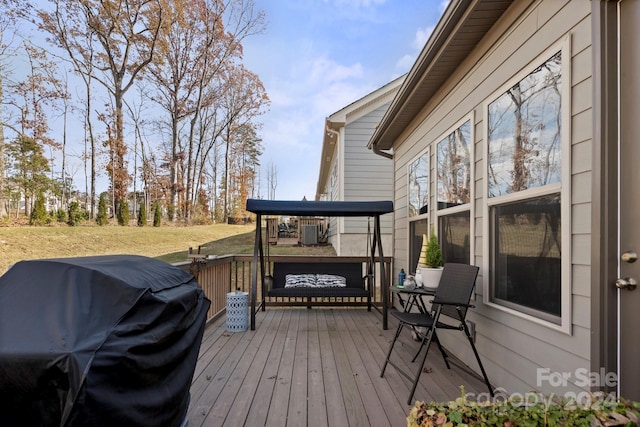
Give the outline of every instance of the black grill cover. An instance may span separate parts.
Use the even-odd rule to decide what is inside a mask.
[[[60,259],[50,259],[19,262],[0,277],[0,424],[10,426],[179,426],[184,422],[189,402],[189,392],[210,303],[191,274],[164,262],[142,256],[117,255]]]

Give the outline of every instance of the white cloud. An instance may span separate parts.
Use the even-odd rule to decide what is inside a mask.
[[[312,83],[318,82],[322,84],[332,83],[337,81],[341,81],[354,78],[361,78],[363,75],[363,70],[361,64],[357,63],[348,66],[342,65],[325,57],[322,57],[315,60],[311,65],[311,70],[309,78]]]
[[[396,63],[396,68],[401,70],[408,71],[411,67],[415,61],[417,55],[413,54],[406,54],[400,58]]]
[[[422,50],[433,31],[434,26],[426,28],[419,28],[416,32],[415,37],[413,43],[413,47],[419,51]]]

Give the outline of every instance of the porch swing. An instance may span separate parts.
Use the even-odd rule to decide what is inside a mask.
[[[380,283],[382,291],[382,306],[383,328],[387,330],[388,290],[388,281],[383,252],[380,228],[380,215],[393,212],[393,203],[389,201],[284,201],[247,199],[246,210],[256,214],[256,227],[253,260],[251,268],[250,317],[250,328],[255,331],[255,318],[258,311],[266,309],[267,297],[284,297],[303,298],[307,301],[297,305],[331,305],[318,300],[326,297],[345,298],[362,297],[368,299],[368,308],[371,309],[371,293],[373,277],[377,270],[380,275]],[[320,216],[325,217],[368,217],[367,245],[368,249],[365,278],[368,283],[363,284],[362,275],[362,263],[345,262],[345,257],[322,257],[322,263],[272,262],[268,258],[269,272],[265,267],[265,259],[262,232],[262,215]],[[285,287],[286,276],[307,274],[319,276],[327,272],[328,265],[346,280],[346,286],[336,287]],[[272,289],[267,289],[264,283],[267,276],[271,276]],[[262,285],[261,301],[258,301],[258,276]],[[371,217],[374,221],[372,234],[370,222]],[[380,265],[376,271],[376,264]]]

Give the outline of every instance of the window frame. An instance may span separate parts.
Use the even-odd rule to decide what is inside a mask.
[[[462,126],[468,121],[470,125],[469,145],[470,169],[469,203],[451,207],[440,208],[438,204],[437,195],[435,195],[435,214],[436,218],[435,220],[437,233],[439,233],[440,227],[440,218],[445,216],[462,212],[469,211],[470,223],[470,246],[469,263],[474,265],[475,253],[475,211],[474,207],[475,191],[475,113],[471,112],[458,121],[439,137],[434,141],[436,162],[435,163],[435,177],[434,182],[437,193],[438,185],[438,164],[437,160],[438,144],[444,140],[449,135]]]
[[[488,97],[483,104],[484,130],[483,195],[484,199],[483,208],[483,269],[486,273],[483,277],[483,301],[485,305],[558,331],[571,335],[572,304],[571,261],[571,112],[571,59],[570,36],[547,49],[528,64],[516,75]],[[488,180],[489,168],[489,105],[516,84],[528,76],[538,67],[559,52],[561,53],[561,71],[562,81],[560,93],[561,123],[561,141],[560,182],[549,184],[512,193],[489,197],[489,184]],[[492,207],[535,198],[555,193],[560,193],[561,231],[561,275],[560,279],[561,305],[561,313],[556,322],[549,320],[549,316],[531,314],[532,310],[523,306],[523,310],[517,309],[517,304],[511,303],[507,306],[495,301],[492,296],[493,292],[490,272],[495,261],[492,244]]]
[[[432,195],[432,170],[431,151],[430,146],[428,146],[406,164],[407,202],[407,262],[411,264],[412,246],[411,237],[412,239],[412,223],[426,219],[427,223],[427,230],[429,230],[431,225],[430,212],[433,210],[431,201]],[[427,212],[417,215],[411,216],[411,211],[410,204],[411,200],[410,187],[411,180],[410,171],[412,164],[419,160],[419,159],[425,155],[428,163],[427,171],[428,169],[427,201]],[[415,265],[408,265],[408,269],[407,274],[411,274],[415,273],[414,269],[417,267],[417,263]]]

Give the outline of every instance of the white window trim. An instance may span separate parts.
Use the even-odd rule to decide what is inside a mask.
[[[546,50],[531,62],[519,73],[492,94],[483,104],[484,130],[483,215],[483,271],[483,301],[485,305],[568,335],[572,335],[572,293],[571,272],[572,268],[571,241],[571,126],[572,105],[571,100],[571,62],[571,36],[569,35],[560,42]],[[489,198],[488,179],[488,108],[491,103],[558,51],[562,52],[562,63],[561,112],[562,117],[561,142],[561,182],[512,194]],[[492,206],[509,202],[558,192],[560,190],[561,204],[561,308],[560,325],[491,301],[490,288],[490,264],[491,251],[489,234],[490,230],[490,221],[489,211]]]
[[[410,261],[411,254],[411,223],[423,219],[427,218],[427,228],[430,229],[431,224],[430,215],[433,210],[431,206],[433,180],[432,179],[432,163],[430,146],[428,146],[406,164],[406,185],[407,191],[406,193],[407,197],[406,201],[407,213],[406,244],[407,263]],[[429,163],[429,181],[428,190],[429,188],[428,201],[429,207],[427,213],[421,214],[414,216],[410,216],[410,176],[409,170],[411,165],[417,160],[424,155],[427,156]],[[409,270],[411,272],[413,267],[409,266]]]
[[[451,127],[438,138],[435,143],[435,156],[437,156],[437,144],[454,131],[468,121],[470,122],[470,202],[466,204],[458,206],[440,209],[437,207],[437,160],[433,169],[436,169],[434,182],[435,190],[434,194],[436,210],[435,209],[436,218],[435,223],[438,224],[440,216],[444,216],[465,211],[469,211],[470,219],[470,256],[469,263],[474,265],[475,255],[475,171],[475,115],[473,111]]]
[[[423,150],[417,155],[412,158],[406,165],[407,173],[406,171],[407,205],[407,217],[410,222],[426,217],[433,211],[433,207],[431,201],[433,192],[431,187],[433,183],[432,175],[432,166],[431,151],[429,146]],[[426,155],[429,162],[429,178],[428,192],[429,190],[428,199],[428,213],[416,215],[411,217],[409,208],[410,202],[410,166],[416,161],[425,155]]]

